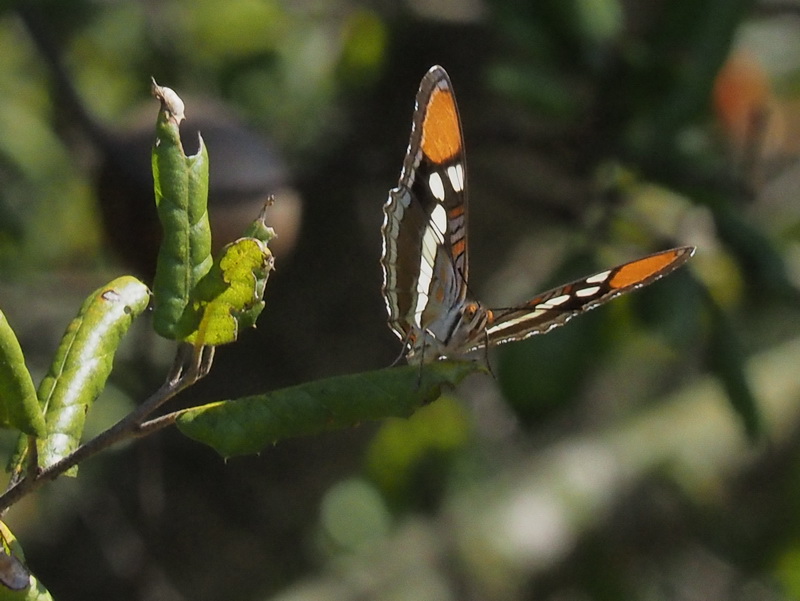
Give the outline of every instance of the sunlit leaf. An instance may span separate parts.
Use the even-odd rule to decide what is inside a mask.
[[[421,367],[416,365],[336,377],[236,400],[218,402],[191,409],[180,416],[177,425],[185,435],[211,446],[224,457],[257,453],[267,446],[285,438],[350,427],[364,421],[391,417],[408,417],[419,407],[438,398],[443,387],[454,386],[469,374],[482,370],[478,363],[460,361],[441,361]]]
[[[145,285],[132,276],[123,276],[98,289],[87,298],[75,319],[69,324],[55,355],[54,361],[38,388],[38,398],[45,415],[46,436],[37,443],[40,464],[44,466],[54,463],[76,449],[80,441],[87,412],[104,388],[118,347],[134,318],[143,312],[149,303],[150,293]],[[22,449],[12,462],[12,469],[19,472],[26,452]],[[74,468],[67,475],[75,475],[78,469]]]
[[[186,157],[180,140],[179,125],[184,118],[182,101],[171,89],[158,86],[154,81],[152,90],[161,103],[156,129],[156,140],[152,155],[152,162],[157,210],[164,234],[159,253],[153,286],[154,302],[154,327],[159,334],[167,338],[181,340],[191,333],[184,330],[183,314],[190,301],[190,296],[197,283],[212,268],[211,237],[207,208],[208,184],[208,154],[201,137],[198,154]]]
[[[268,207],[272,204],[274,198],[270,196],[260,215],[248,228],[244,233],[245,237],[254,239],[259,241],[263,253],[266,246],[277,236],[272,227],[266,226],[266,216]],[[270,272],[274,267],[273,259],[268,248],[264,255],[264,260],[269,264],[254,270],[255,280],[254,292],[257,299],[262,300]],[[257,302],[239,314],[239,331],[249,327],[253,327],[264,306],[264,302]]]
[[[23,354],[18,341],[4,314],[0,311],[0,426],[15,428],[27,434],[39,437],[43,437],[45,433],[45,426],[44,417],[36,396],[36,391],[31,376],[26,366]]]
[[[185,340],[199,346],[214,346],[231,343],[236,340],[243,329],[253,327],[264,306],[263,295],[269,274],[273,267],[273,258],[267,244],[275,235],[272,229],[265,225],[265,210],[246,232],[250,237],[241,238],[225,246],[209,273],[201,279],[193,293],[191,302],[184,313],[182,331],[190,333]]]

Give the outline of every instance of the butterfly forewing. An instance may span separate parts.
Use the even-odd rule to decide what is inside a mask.
[[[450,80],[442,67],[433,67],[423,78],[417,96],[410,141],[398,187],[392,190],[384,209],[382,269],[384,273],[384,294],[391,327],[401,339],[407,340],[410,334],[437,328],[437,321],[444,319],[452,307],[462,302],[466,295],[467,258],[466,229],[465,168],[461,127]]]
[[[694,247],[680,247],[647,256],[592,275],[542,293],[521,306],[505,310],[492,311],[490,321],[482,342],[481,337],[476,338],[470,350],[481,347],[487,339],[490,346],[527,338],[536,334],[545,333],[556,327],[565,323],[572,317],[602,304],[620,295],[649,284],[671,272],[686,262],[694,253]]]

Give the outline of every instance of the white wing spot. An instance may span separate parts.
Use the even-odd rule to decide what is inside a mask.
[[[417,295],[414,316],[416,326],[422,329],[422,315],[428,305],[430,292],[434,276],[434,267],[439,246],[444,243],[444,235],[447,225],[447,215],[445,209],[438,203],[433,209],[428,226],[425,231],[421,244],[419,275],[417,281]]]
[[[583,298],[593,296],[600,291],[600,286],[591,286],[593,287],[584,288],[576,291],[575,294],[578,297]]]
[[[431,215],[431,223],[436,226],[436,231],[438,242],[441,244],[444,240],[444,233],[447,227],[447,215],[443,205],[436,205]]]
[[[421,261],[420,270],[420,275],[429,280],[432,279],[433,275],[432,262],[430,263],[426,261]]]
[[[457,192],[462,192],[464,188],[464,173],[462,163],[458,163],[447,168],[447,175],[453,188]]]
[[[560,295],[547,300],[547,301],[537,306],[542,307],[548,307],[557,306],[565,303],[569,301],[571,297],[570,295]]]
[[[498,323],[487,329],[491,333],[498,332],[524,322],[534,319],[542,314],[546,313],[546,309],[537,309],[527,313],[519,317]]]
[[[611,270],[607,270],[602,272],[601,272],[587,278],[586,278],[585,282],[589,284],[599,284],[605,282],[608,278],[611,273]]]
[[[430,190],[436,199],[442,202],[445,198],[445,193],[444,184],[441,177],[438,172],[434,172],[430,174],[428,183]]]
[[[418,328],[422,329],[422,315],[427,305],[428,301],[428,296],[427,292],[423,293],[419,293],[417,298],[417,302],[415,310],[414,317],[415,324]]]
[[[422,246],[422,264],[432,265],[435,261],[437,246],[437,242],[435,233],[431,232],[430,235],[426,235],[423,239]]]

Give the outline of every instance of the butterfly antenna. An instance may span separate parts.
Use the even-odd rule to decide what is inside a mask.
[[[470,287],[466,277],[461,269],[455,267],[455,262],[452,256],[450,256],[450,260],[453,264],[455,270],[467,290],[468,294],[474,298],[474,293]]]

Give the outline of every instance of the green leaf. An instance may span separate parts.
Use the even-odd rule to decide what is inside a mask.
[[[45,424],[43,414],[38,402],[34,385],[24,360],[24,356],[18,341],[4,314],[0,311],[0,426],[15,428],[29,435],[40,437],[45,436]]]
[[[25,557],[21,546],[13,533],[8,528],[5,523],[0,522],[0,543],[2,547],[0,551],[0,601],[52,601],[52,597],[44,587],[28,570],[25,564]]]
[[[192,301],[183,316],[181,331],[191,332],[185,340],[197,346],[216,346],[233,342],[243,329],[253,327],[264,306],[262,299],[269,274],[273,267],[274,261],[267,244],[274,236],[274,232],[264,222],[264,210],[261,215],[247,231],[252,237],[241,238],[227,245],[208,273],[198,284],[192,295]]]
[[[469,374],[482,370],[480,364],[463,361],[440,361],[423,366],[415,365],[342,376],[316,381],[293,387],[231,401],[224,401],[193,408],[182,414],[177,421],[178,428],[187,436],[211,446],[224,457],[257,453],[267,446],[285,438],[319,433],[324,431],[349,427],[364,421],[392,417],[408,417],[419,407],[438,398],[444,386],[454,386]]]
[[[150,291],[142,282],[130,276],[123,276],[96,290],[83,304],[77,316],[68,326],[49,370],[38,388],[38,398],[45,415],[46,437],[37,442],[40,465],[46,466],[58,461],[76,449],[80,442],[86,414],[103,389],[111,369],[116,350],[135,317],[146,309],[150,298]],[[21,471],[25,453],[23,449],[12,461],[12,470]],[[78,472],[75,467],[67,473],[73,476]]]
[[[164,234],[159,253],[153,286],[154,302],[154,328],[161,335],[170,339],[183,340],[189,333],[183,329],[186,323],[181,318],[190,302],[190,295],[201,278],[206,275],[212,266],[211,249],[211,236],[207,208],[208,184],[208,154],[201,136],[198,154],[186,157],[180,140],[179,124],[183,117],[183,103],[173,90],[159,86],[153,81],[153,93],[161,102],[156,128],[156,141],[153,149],[152,160],[157,210]]]

